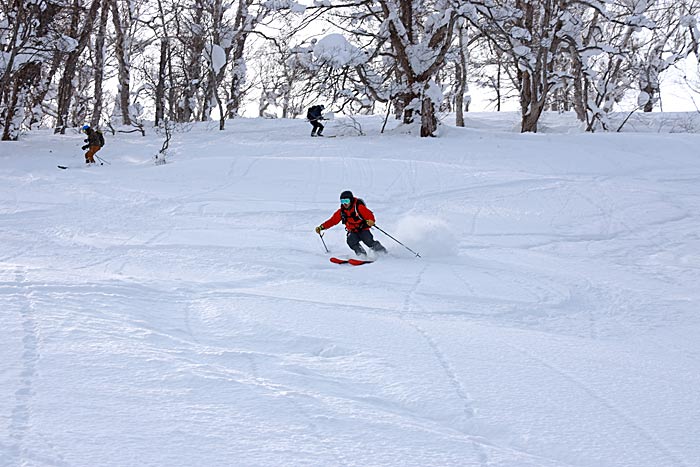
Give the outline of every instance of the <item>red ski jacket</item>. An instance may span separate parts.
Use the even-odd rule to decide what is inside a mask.
[[[320,225],[325,229],[327,229],[336,225],[341,222],[343,222],[347,231],[352,232],[357,232],[369,229],[365,221],[370,220],[375,221],[374,213],[365,206],[363,202],[358,202],[357,198],[353,198],[349,206],[346,208],[342,206],[327,220]],[[342,221],[345,217],[345,222]]]

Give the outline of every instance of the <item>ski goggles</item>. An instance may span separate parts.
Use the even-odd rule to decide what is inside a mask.
[[[341,204],[348,205],[349,205],[351,201],[352,200],[347,198],[344,198],[340,199]]]

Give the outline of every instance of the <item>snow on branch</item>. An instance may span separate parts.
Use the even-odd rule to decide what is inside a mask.
[[[365,63],[367,60],[366,54],[353,45],[341,34],[329,34],[316,42],[313,49],[313,53],[316,59],[327,64],[333,68],[341,68],[349,66],[356,66]]]

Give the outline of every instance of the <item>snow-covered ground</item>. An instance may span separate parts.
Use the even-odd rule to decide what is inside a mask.
[[[152,466],[333,467],[337,466],[490,467],[692,467],[700,465],[700,135],[669,132],[696,125],[689,116],[658,116],[626,126],[637,133],[586,134],[574,129],[570,117],[548,115],[539,134],[518,134],[516,114],[469,114],[467,130],[445,126],[439,138],[422,139],[396,128],[380,136],[381,117],[361,119],[366,136],[354,136],[338,119],[325,132],[338,138],[308,138],[310,127],[304,120],[235,120],[222,132],[204,123],[175,135],[168,165],[156,166],[151,159],[162,143],[159,135],[110,134],[101,155],[112,165],[82,169],[82,135],[38,131],[0,147],[0,466]],[[313,229],[338,207],[338,195],[347,188],[366,200],[380,227],[422,255],[419,259],[376,229],[375,235],[391,252],[368,266],[333,265],[327,257],[348,255],[341,226],[326,232],[329,255]],[[80,167],[59,171],[57,163]]]

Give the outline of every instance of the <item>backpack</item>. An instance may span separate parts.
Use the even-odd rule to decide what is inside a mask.
[[[310,107],[307,112],[307,119],[312,120],[317,119],[322,115],[322,111],[319,105],[315,105],[315,106]]]
[[[354,207],[354,213],[353,217],[362,221],[366,221],[365,220],[361,215],[358,210],[358,205],[366,206],[364,200],[360,198],[356,198],[356,201]],[[346,210],[341,209],[341,220],[342,224],[346,224],[347,223],[348,215],[345,211]]]
[[[95,132],[97,136],[100,148],[101,146],[102,148],[105,144],[105,140],[103,134],[100,130],[96,130]]]

